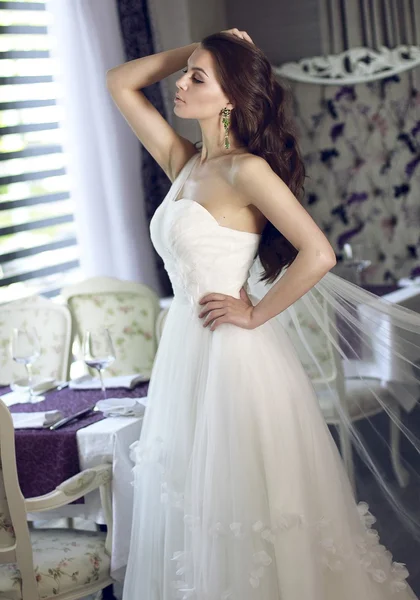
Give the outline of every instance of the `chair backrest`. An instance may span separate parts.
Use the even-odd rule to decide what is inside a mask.
[[[330,325],[335,322],[335,317],[321,293],[314,288],[310,291],[311,297],[309,302],[303,297],[298,300],[283,313],[282,323],[291,339],[306,373],[316,388],[321,389],[331,384],[342,394],[344,389],[344,378],[342,362],[337,350],[337,342],[335,328]]]
[[[33,563],[33,556],[24,498],[21,492],[17,476],[13,422],[9,410],[0,399],[0,564],[7,564],[16,563],[20,574],[25,597],[29,600],[38,600],[38,596]]]
[[[150,374],[152,369],[157,347],[157,343],[155,327],[158,314],[160,310],[158,296],[148,285],[106,277],[95,277],[62,289],[62,295],[65,299],[72,314],[76,334],[80,342],[86,329],[94,330],[103,327],[108,328],[114,343],[116,355],[116,359],[106,371],[111,375],[118,375],[140,373]]]
[[[166,308],[160,311],[157,318],[155,330],[157,343],[159,343],[161,338],[164,326],[169,310],[170,309]]]
[[[369,339],[369,347],[371,351],[371,361],[374,366],[377,377],[387,382],[419,382],[419,371],[414,365],[420,366],[420,348],[418,344],[418,333],[413,329],[401,327],[398,322],[392,315],[382,314],[379,320],[374,308],[364,304],[359,310],[359,318]],[[420,288],[415,285],[409,285],[381,297],[385,300],[420,314]],[[387,339],[387,345],[383,344],[383,338]]]
[[[40,339],[41,355],[33,364],[33,373],[42,377],[60,380],[68,380],[71,358],[71,349],[72,327],[70,312],[68,308],[49,299],[36,295],[21,300],[0,305],[0,385],[8,385],[14,380],[25,376],[25,370],[23,365],[16,364],[13,360],[10,349],[10,344],[13,328],[24,328],[30,326],[35,328]]]

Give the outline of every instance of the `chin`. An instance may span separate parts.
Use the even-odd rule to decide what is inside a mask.
[[[187,114],[185,114],[185,111],[181,109],[180,111],[179,108],[180,106],[176,104],[173,109],[174,114],[175,114],[180,118],[192,118]]]

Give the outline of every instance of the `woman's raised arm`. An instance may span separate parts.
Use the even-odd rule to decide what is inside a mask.
[[[189,45],[147,56],[124,63],[107,71],[106,76],[107,86],[114,101],[133,131],[146,149],[158,163],[169,177],[172,182],[183,166],[196,151],[193,143],[178,134],[161,115],[157,109],[148,101],[141,89],[159,81],[184,67],[188,59],[198,44],[194,43]]]

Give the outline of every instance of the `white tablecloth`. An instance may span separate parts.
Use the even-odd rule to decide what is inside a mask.
[[[111,574],[114,579],[122,582],[127,562],[130,538],[133,501],[132,471],[133,464],[129,457],[129,446],[139,439],[143,418],[127,417],[108,417],[77,431],[77,439],[81,470],[103,463],[113,463],[112,495],[113,499],[113,534],[111,564]],[[28,515],[29,519],[34,520],[44,519],[48,520],[63,517],[78,517],[93,521],[99,524],[105,524],[104,516],[101,508],[99,492],[95,491],[85,496],[85,504],[74,504],[52,511]]]
[[[109,417],[104,419],[78,431],[77,436],[81,470],[106,462],[112,462],[113,466],[112,494],[113,502],[113,534],[111,564],[111,576],[118,580],[123,580],[128,554],[131,528],[133,501],[132,471],[133,465],[129,457],[129,446],[139,439],[142,422],[142,418],[126,417]],[[85,502],[89,517],[99,523],[104,523],[104,516],[101,509],[99,493],[90,493],[91,498],[86,497]]]
[[[401,328],[396,329],[385,314],[378,324],[377,319],[373,324],[369,314],[369,307],[365,306],[359,313],[358,318],[362,320],[366,332],[372,330],[373,354],[364,361],[348,361],[344,363],[345,377],[353,377],[359,375],[379,378],[393,394],[403,409],[407,412],[413,410],[420,398],[420,383],[416,379],[413,371],[411,383],[408,379],[410,366],[402,362],[390,352],[385,352],[382,347],[375,348],[375,330],[381,329],[391,343],[390,348],[395,347],[392,342],[396,335],[401,336],[402,332]],[[414,311],[420,314],[420,285],[411,285],[382,296],[386,300]],[[404,348],[404,352],[410,352],[410,361],[415,362],[420,361],[420,349],[409,343],[412,334],[408,331],[404,334],[407,344]]]

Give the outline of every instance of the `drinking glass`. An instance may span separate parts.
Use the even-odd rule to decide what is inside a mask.
[[[97,370],[99,375],[104,400],[106,398],[106,388],[104,384],[103,371],[107,368],[114,362],[116,357],[113,342],[109,330],[106,328],[102,328],[97,330],[86,330],[83,339],[83,357],[86,365]]]
[[[12,332],[11,341],[11,352],[13,360],[19,364],[24,364],[27,372],[28,380],[29,395],[28,402],[33,403],[39,402],[44,399],[42,396],[38,397],[33,393],[33,378],[32,365],[39,357],[41,353],[40,344],[36,329],[32,327],[26,328],[14,328]]]
[[[343,266],[351,269],[352,272],[355,273],[355,283],[360,286],[364,284],[364,271],[371,266],[374,258],[375,252],[374,248],[371,244],[363,242],[353,242],[344,244],[343,249],[344,258],[343,261]]]

